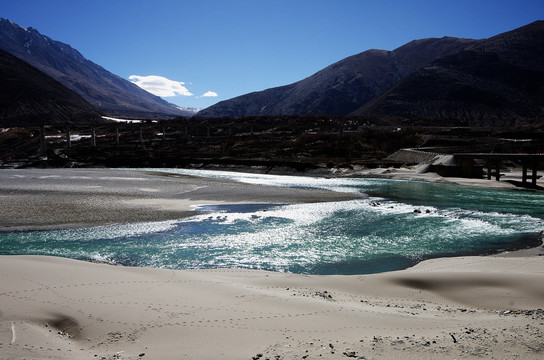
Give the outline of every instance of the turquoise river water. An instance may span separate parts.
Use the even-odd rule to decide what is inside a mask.
[[[276,186],[328,189],[334,191],[362,193],[367,196],[358,200],[310,204],[276,205],[272,204],[204,206],[192,217],[169,221],[112,225],[68,230],[16,232],[0,233],[0,254],[41,254],[107,262],[120,265],[184,269],[221,268],[246,268],[309,274],[361,274],[403,269],[426,258],[473,254],[486,254],[538,245],[538,235],[544,228],[544,194],[536,192],[486,189],[454,185],[397,180],[344,178],[336,179],[267,175],[214,171],[162,169],[171,173],[218,178]]]

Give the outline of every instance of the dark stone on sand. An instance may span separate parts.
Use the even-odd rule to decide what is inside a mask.
[[[350,352],[345,352],[342,354],[348,357],[354,358],[357,357],[357,353],[354,351],[348,351]]]

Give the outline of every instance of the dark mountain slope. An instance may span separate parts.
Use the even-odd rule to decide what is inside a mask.
[[[16,57],[0,49],[0,123],[4,126],[13,126],[21,124],[64,123],[68,122],[89,121],[99,118],[99,111],[80,96],[42,72]]]
[[[0,19],[0,48],[25,61],[52,77],[70,89],[74,91],[108,115],[117,116],[150,117],[167,115],[184,116],[193,115],[179,109],[175,106],[133,84],[129,81],[115,75],[83,57],[79,52],[68,45],[51,39],[32,28],[25,29],[8,20]]]
[[[376,99],[354,112],[353,115],[372,114],[382,116],[406,118],[421,118],[452,121],[460,124],[494,126],[508,126],[544,120],[544,21],[538,21],[523,27],[479,42],[461,52],[441,58],[404,79]]]
[[[477,41],[471,40],[446,37],[438,39],[425,39],[413,41],[393,51],[377,50],[369,50],[342,60],[301,81],[289,85],[252,93],[221,102],[199,112],[197,116],[210,117],[256,115],[296,115],[318,114],[343,115],[353,111],[380,94],[408,74],[442,56],[458,52],[468,46],[472,45]]]

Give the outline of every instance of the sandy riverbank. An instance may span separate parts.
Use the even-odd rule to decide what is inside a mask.
[[[450,359],[454,358],[541,359],[544,350],[544,257],[464,257],[429,260],[403,271],[362,276],[310,276],[241,270],[180,271],[112,266],[44,256],[0,256],[0,359],[251,359],[343,359],[350,358],[385,359]],[[173,219],[192,214],[193,205],[219,202],[248,202],[283,203],[349,199],[353,196],[322,191],[275,188],[195,178],[113,170],[26,169],[0,171],[1,224],[4,229],[61,227],[119,222]]]
[[[249,359],[256,357],[274,359],[338,359],[355,358],[378,359],[452,359],[456,358],[541,359],[544,352],[544,312],[540,309],[544,303],[544,257],[518,258],[468,257],[430,260],[404,271],[362,276],[309,276],[238,270],[182,271],[121,267],[51,257],[1,256],[0,261],[0,276],[2,287],[0,294],[0,359],[102,359]]]

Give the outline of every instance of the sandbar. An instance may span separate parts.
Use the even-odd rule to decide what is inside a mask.
[[[293,203],[349,200],[361,197],[359,195],[312,189],[298,189],[240,183],[232,181],[202,178],[162,172],[113,169],[4,169],[0,170],[0,231],[55,229],[73,227],[71,228],[121,223],[172,220],[195,215],[195,207],[199,205],[246,203],[286,204]]]

